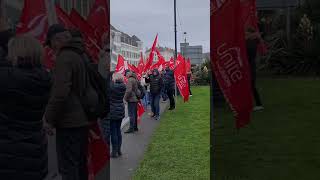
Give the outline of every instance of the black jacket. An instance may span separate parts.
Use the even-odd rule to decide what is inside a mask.
[[[174,89],[175,87],[174,72],[170,69],[166,69],[166,71],[164,75],[164,81],[166,89]]]
[[[113,120],[122,120],[125,116],[125,108],[124,103],[123,101],[126,90],[126,86],[123,82],[119,81],[115,81],[117,82],[111,82],[110,85],[110,94],[109,92],[110,98],[110,111],[108,117],[108,119]]]
[[[69,44],[62,49],[57,55],[54,70],[54,81],[53,86],[51,92],[51,96],[48,105],[46,109],[45,117],[48,122],[53,126],[57,128],[72,128],[88,126],[89,125],[89,121],[80,101],[79,95],[81,90],[84,90],[86,79],[86,70],[84,61],[83,56],[79,53],[86,51],[82,39],[79,37],[74,37],[69,43]]]
[[[50,77],[48,73],[40,67],[33,68],[21,67],[0,66],[0,73],[0,143],[0,179],[20,180],[23,179],[42,180],[46,175],[48,171],[47,163],[47,141],[46,136],[42,129],[43,124],[42,119],[49,98],[50,84]]]
[[[155,75],[151,74],[147,80],[146,78],[146,82],[149,83],[150,83],[150,93],[153,94],[160,94],[161,92],[162,87],[163,89],[163,81],[158,71],[158,70],[154,69],[156,70],[153,70],[153,74],[155,71],[157,75]]]

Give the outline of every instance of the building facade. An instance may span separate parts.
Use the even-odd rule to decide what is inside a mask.
[[[174,49],[170,49],[172,48],[158,46],[157,48],[162,56],[164,57],[165,61],[169,61],[173,56],[174,58]],[[149,56],[151,49],[147,49],[145,53],[146,57],[150,57]],[[154,63],[158,61],[158,59],[159,59],[157,55],[155,53],[153,61]],[[144,59],[146,59],[145,57]]]
[[[194,46],[190,46],[189,43],[185,42],[184,43],[180,43],[180,51],[181,55],[188,59],[189,58],[190,58],[191,64],[194,65],[198,65],[203,63],[203,47],[200,45]]]
[[[119,54],[124,57],[124,59],[128,61],[129,64],[132,64],[136,66],[138,65],[140,60],[141,54],[143,51],[143,42],[136,36],[135,35],[131,36],[125,33],[118,30],[111,25],[111,27],[110,31],[111,37],[110,43],[112,51],[111,60],[111,70],[114,70],[116,66],[117,62],[117,58]]]

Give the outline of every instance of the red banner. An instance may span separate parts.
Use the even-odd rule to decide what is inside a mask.
[[[183,57],[179,54],[177,60],[176,64],[177,64],[176,68],[174,72],[176,83],[180,93],[182,96],[185,102],[189,100],[189,88],[186,71],[185,66],[186,68],[186,62]]]
[[[155,48],[155,52],[156,52],[158,58],[158,62],[151,66],[150,68],[151,70],[156,69],[158,69],[159,72],[163,70],[166,62],[164,58],[161,54],[157,48]]]
[[[94,62],[97,63],[99,58],[98,57],[101,47],[99,46],[97,41],[95,38],[95,31],[93,27],[74,9],[72,9],[70,15],[70,19],[77,28],[82,32],[84,41],[86,46],[86,50],[91,57]]]
[[[110,17],[109,19],[110,12],[109,5],[107,2],[107,0],[96,0],[92,8],[91,9],[88,17],[87,20],[94,29],[94,35],[98,41],[98,43],[101,47],[102,46],[101,41],[101,37],[103,37],[104,33],[108,33],[109,31]]]
[[[142,104],[140,100],[138,103],[138,110],[137,113],[138,117],[137,121],[138,119],[138,124],[142,123],[141,122],[142,117],[145,112],[144,106]]]
[[[243,127],[249,123],[253,106],[253,99],[251,87],[251,81],[249,71],[249,64],[248,64],[245,44],[243,23],[239,19],[241,16],[240,0],[227,0],[223,1],[217,0],[212,0],[211,3],[211,52],[213,69],[218,82],[228,102],[235,114],[236,122],[236,127],[239,128]]]
[[[141,55],[140,60],[138,66],[139,74],[142,75],[145,65],[144,63],[142,51],[141,53],[140,57]]]
[[[152,46],[149,56],[149,58],[147,60],[144,70],[144,72],[148,72],[146,71],[150,70],[150,68],[152,65],[154,58],[154,52],[158,39],[158,34],[157,34]]]

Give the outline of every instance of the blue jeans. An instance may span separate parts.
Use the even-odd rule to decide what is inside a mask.
[[[145,95],[145,96],[142,100],[143,105],[146,110],[147,108],[150,103],[150,92],[146,92]]]
[[[159,105],[160,101],[160,94],[151,94],[151,109],[155,116],[159,116],[160,114],[160,103]]]
[[[130,120],[130,129],[138,128],[137,127],[137,102],[128,102],[128,113]]]
[[[111,120],[110,124],[111,132],[111,137],[112,151],[119,151],[121,150],[122,140],[121,127],[122,119],[120,120]]]
[[[101,131],[103,135],[105,141],[109,146],[110,144],[110,133],[111,135],[110,128],[110,120],[106,117],[103,119],[102,119],[98,122],[101,129]]]

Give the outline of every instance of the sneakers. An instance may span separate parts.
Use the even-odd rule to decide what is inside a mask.
[[[253,109],[253,111],[259,111],[264,110],[264,107],[262,106],[255,106]]]
[[[158,121],[160,120],[160,116],[155,116],[155,120]]]
[[[110,157],[113,158],[117,158],[118,156],[116,151],[112,151]]]
[[[136,127],[135,126],[134,131],[138,131],[138,128]]]
[[[171,110],[170,111],[175,109],[175,107],[171,107],[167,110]]]
[[[129,134],[130,133],[134,133],[134,130],[130,128],[128,130],[123,133]]]

